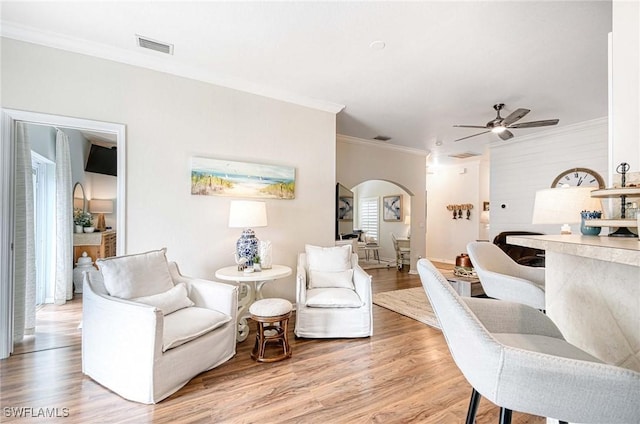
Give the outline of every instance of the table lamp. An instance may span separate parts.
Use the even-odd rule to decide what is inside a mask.
[[[404,220],[404,224],[408,226],[407,231],[407,238],[410,238],[411,230],[411,226],[410,228],[411,222],[411,216],[409,215],[405,215]]]
[[[581,211],[588,211],[601,210],[601,204],[599,199],[591,197],[591,193],[596,187],[559,187],[557,188],[544,189],[536,192],[533,214],[532,224],[563,224],[561,228],[561,234],[571,234],[571,228],[569,224],[581,223]]]
[[[98,218],[96,228],[99,231],[106,231],[106,226],[104,214],[106,213],[109,214],[113,213],[113,200],[105,199],[93,199],[89,201],[89,211],[92,213],[98,214]]]
[[[258,244],[259,240],[256,237],[252,227],[267,227],[266,203],[259,201],[238,201],[230,201],[229,223],[228,224],[229,228],[242,228],[244,229],[236,244],[236,250],[237,260],[245,258],[248,263],[252,263],[258,252]]]

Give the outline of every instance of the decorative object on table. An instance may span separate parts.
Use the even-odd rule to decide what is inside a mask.
[[[93,199],[89,201],[89,211],[92,213],[97,214],[98,217],[96,226],[95,226],[98,231],[106,231],[106,226],[104,214],[113,214],[113,201],[108,199]]]
[[[407,225],[407,237],[409,240],[411,233],[411,216],[409,215],[405,215],[404,220],[404,224]]]
[[[391,196],[383,196],[383,217],[384,221],[392,221],[399,222],[402,220],[403,212],[402,195],[395,195]]]
[[[593,170],[586,168],[573,168],[562,172],[555,178],[551,185],[551,188],[557,188],[569,186],[574,186],[600,188],[604,188],[605,184],[604,180],[600,174]]]
[[[295,168],[283,166],[249,163],[205,158],[193,157],[191,162],[191,195],[208,195],[217,196],[283,199],[295,199]]]
[[[74,209],[74,225],[76,226],[75,230],[78,234],[83,232],[82,228],[87,227],[91,227],[93,224],[93,218],[91,214],[81,209]],[[80,229],[77,228],[79,225]]]
[[[83,227],[83,232],[86,233],[93,233],[95,231],[95,227],[91,226],[87,226],[89,227]]]
[[[260,240],[258,246],[258,255],[261,260],[261,269],[271,269],[273,261],[272,260],[272,245],[271,241],[265,240]]]
[[[76,264],[76,267],[73,271],[74,293],[82,293],[84,274],[85,271],[94,271],[93,263],[92,258],[88,256],[87,252],[83,252],[81,257],[79,257]]]
[[[258,245],[259,241],[251,227],[263,227],[267,226],[267,221],[266,206],[265,202],[259,201],[235,200],[230,203],[229,221],[228,228],[244,228],[241,236],[236,243],[236,253],[239,258],[247,258],[247,266],[252,266],[253,259],[258,255]]]
[[[262,270],[261,265],[261,259],[259,255],[255,257],[253,261],[253,268],[255,272],[259,272]]]
[[[244,271],[245,268],[247,263],[248,262],[246,257],[239,257],[237,253],[238,252],[234,252],[235,261],[237,265],[237,270],[240,271]]]
[[[589,220],[598,219],[602,218],[602,211],[581,211],[581,223],[580,230],[583,235],[591,235],[595,236],[600,234],[601,230],[601,227],[592,227],[588,226]]]
[[[476,276],[470,257],[467,253],[462,253],[456,257],[455,262],[454,271],[453,269],[454,274],[458,276],[471,277]]]
[[[585,210],[601,210],[601,205],[599,200],[591,197],[591,192],[595,189],[592,187],[575,187],[568,186],[564,187],[538,190],[535,197],[532,224],[563,224],[561,228],[561,234],[571,234],[571,228],[569,224],[576,224],[581,223],[581,212]]]

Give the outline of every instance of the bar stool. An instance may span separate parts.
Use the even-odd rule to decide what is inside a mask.
[[[250,357],[259,362],[273,362],[285,359],[291,357],[292,351],[288,341],[288,323],[292,313],[292,304],[288,300],[277,298],[270,298],[256,301],[249,308],[250,316],[257,324],[257,332],[255,344]],[[265,357],[267,343],[276,343],[282,345],[283,352],[277,356],[269,357]]]

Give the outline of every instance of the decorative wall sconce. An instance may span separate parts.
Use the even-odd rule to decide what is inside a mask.
[[[471,215],[471,209],[473,209],[473,205],[471,204],[456,204],[452,205],[448,205],[446,206],[447,210],[452,211],[453,213],[453,218],[451,219],[463,219],[463,211],[466,211],[466,219],[469,220]]]

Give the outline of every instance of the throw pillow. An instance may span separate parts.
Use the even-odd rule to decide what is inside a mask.
[[[111,296],[127,299],[153,295],[165,292],[174,287],[173,281],[170,274],[166,256],[166,248],[159,250],[137,254],[99,259],[95,262],[103,275],[105,288]]]
[[[313,270],[309,270],[309,284],[308,282],[309,289],[320,288],[346,288],[355,290],[355,287],[353,283],[353,269],[339,272],[328,272]]]
[[[348,270],[352,268],[351,264],[352,246],[348,245],[332,247],[321,247],[309,245],[305,245],[305,250],[307,258],[308,269],[327,272],[339,272]]]
[[[131,300],[149,305],[154,306],[163,312],[163,315],[167,315],[184,308],[193,306],[195,304],[189,298],[187,294],[187,286],[183,283],[178,283],[176,286],[165,292],[149,296],[140,297],[131,299]]]

